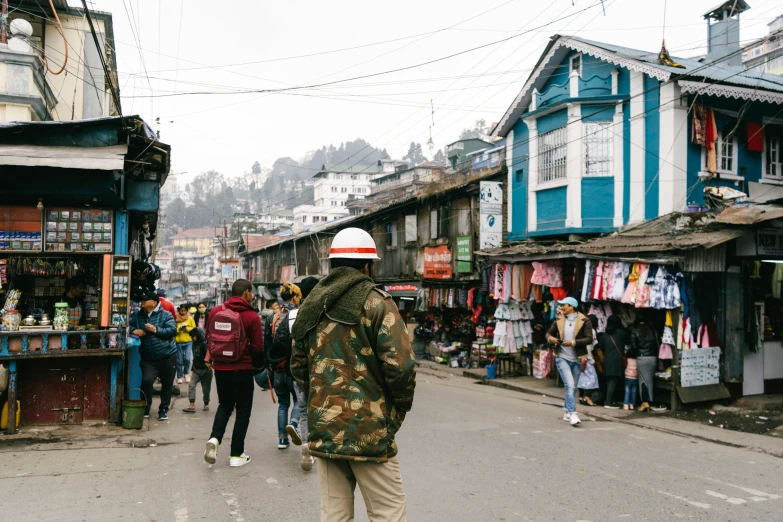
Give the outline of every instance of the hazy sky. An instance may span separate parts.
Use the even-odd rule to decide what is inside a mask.
[[[605,16],[598,0],[554,0],[423,1],[399,0],[394,2],[299,0],[286,2],[179,0],[93,0],[94,9],[113,13],[124,114],[139,114],[160,131],[162,140],[172,145],[172,172],[188,172],[184,180],[210,168],[230,176],[248,171],[255,160],[268,167],[278,156],[298,157],[325,144],[363,138],[397,158],[405,155],[412,140],[426,146],[431,131],[436,150],[457,138],[460,131],[481,117],[491,123],[498,120],[521,88],[552,34],[562,33],[648,50],[659,50],[663,33],[665,0],[604,0]],[[665,36],[671,55],[694,56],[705,53],[706,24],[701,15],[719,0],[668,1]],[[752,9],[742,16],[741,38],[744,42],[767,35],[767,23],[783,12],[780,0],[752,0]],[[282,93],[168,95],[180,93],[275,89],[336,82],[331,85]],[[349,81],[343,80],[421,64],[509,37],[508,41],[407,70]],[[135,41],[140,41],[145,68]]]

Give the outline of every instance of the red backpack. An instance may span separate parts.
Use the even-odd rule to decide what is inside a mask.
[[[208,350],[211,359],[219,363],[235,363],[241,359],[247,351],[249,342],[239,313],[222,306],[210,318],[208,325]]]

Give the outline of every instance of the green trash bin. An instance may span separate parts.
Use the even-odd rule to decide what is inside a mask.
[[[144,416],[147,404],[146,400],[122,400],[122,427],[125,429],[139,429],[143,428]],[[142,391],[142,398],[144,395]]]

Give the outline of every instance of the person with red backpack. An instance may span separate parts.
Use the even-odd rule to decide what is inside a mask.
[[[260,318],[250,304],[254,299],[252,283],[244,279],[237,279],[232,286],[232,297],[223,304],[212,309],[207,324],[207,346],[213,369],[217,388],[219,406],[214,420],[210,438],[206,445],[204,457],[207,463],[214,464],[228,422],[235,408],[237,414],[232,435],[229,465],[233,467],[245,466],[251,460],[244,450],[244,443],[251,414],[254,390],[254,361],[263,356],[264,342]]]

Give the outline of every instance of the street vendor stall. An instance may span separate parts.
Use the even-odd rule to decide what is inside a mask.
[[[131,393],[135,376],[140,375],[137,363],[126,364],[126,331],[134,288],[150,284],[135,277],[137,262],[147,266],[157,222],[159,191],[169,169],[169,147],[157,141],[155,133],[139,118],[131,116],[68,122],[16,122],[0,125],[0,171],[2,183],[0,202],[0,361],[9,375],[7,389],[0,394],[0,402],[6,406],[10,420],[21,407],[21,424],[77,424],[90,421],[102,422],[119,420],[121,398]],[[8,422],[7,433],[15,432],[15,422]]]

